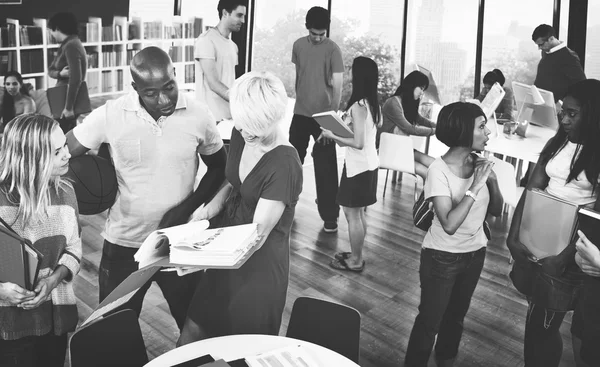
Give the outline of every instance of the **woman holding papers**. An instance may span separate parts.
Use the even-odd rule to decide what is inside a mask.
[[[365,263],[362,255],[362,251],[367,230],[367,224],[364,208],[376,202],[377,180],[379,161],[375,144],[377,130],[381,117],[377,93],[378,77],[378,67],[374,61],[365,57],[358,57],[353,60],[352,71],[352,93],[346,109],[347,116],[355,135],[351,138],[345,138],[338,136],[323,128],[323,137],[334,140],[339,146],[347,147],[345,161],[336,201],[342,207],[348,223],[351,251],[337,253],[329,265],[335,269],[360,272],[364,269]]]
[[[21,74],[16,71],[9,71],[4,77],[4,91],[1,104],[0,105],[0,121],[4,126],[16,116],[28,113],[34,113],[36,109],[35,101],[29,96],[29,92],[23,81]]]
[[[419,71],[413,71],[405,77],[401,84],[397,89],[394,95],[385,102],[382,109],[383,121],[381,132],[395,133],[401,135],[431,136],[435,134],[436,123],[425,118],[419,114],[418,110],[423,94],[429,85],[429,81],[426,75]],[[415,150],[415,172],[425,179],[428,166],[433,162],[434,158]]]
[[[511,275],[515,287],[529,297],[529,307],[526,319],[524,349],[525,365],[530,366],[540,366],[549,367],[558,366],[562,353],[562,341],[559,329],[566,312],[575,310],[571,329],[575,356],[578,361],[583,324],[579,300],[583,276],[582,272],[575,262],[575,246],[569,245],[558,256],[550,256],[538,261],[519,240],[519,234],[527,190],[516,207],[507,240],[507,244],[515,261]],[[553,138],[548,142],[542,152],[526,189],[540,189],[558,198],[580,205],[600,208],[598,197],[598,180],[600,169],[600,80],[583,80],[570,87],[564,99],[560,127]]]
[[[74,276],[78,273],[82,251],[79,233],[77,200],[72,186],[60,176],[68,172],[70,156],[64,135],[57,122],[43,115],[21,115],[7,124],[0,147],[0,216],[20,236],[31,241],[33,247],[43,254],[37,282],[31,292],[11,283],[0,283],[0,366],[64,366],[67,343],[67,333],[75,330],[78,319],[73,283]]]
[[[456,102],[444,107],[439,114],[436,137],[449,147],[448,151],[430,165],[425,183],[425,197],[433,201],[434,219],[423,241],[420,264],[421,301],[408,344],[405,360],[406,367],[427,366],[435,343],[435,355],[438,366],[452,366],[457,355],[463,329],[463,322],[483,267],[486,251],[487,238],[484,232],[484,221],[488,213],[497,216],[501,214],[503,202],[495,175],[492,170],[493,162],[475,155],[473,151],[484,151],[490,132],[486,126],[486,118],[480,107],[470,103]]]
[[[486,73],[483,79],[483,83],[484,87],[476,98],[478,100],[482,102],[495,83],[499,84],[505,92],[505,94],[502,100],[498,105],[495,111],[498,118],[507,119],[512,120],[512,116],[514,107],[514,98],[512,90],[509,88],[504,86],[506,80],[503,73],[498,68]]]
[[[214,198],[196,215],[195,219],[211,219],[217,228],[250,223],[258,223],[259,248],[239,269],[225,270],[209,269],[194,295],[178,345],[209,337],[236,334],[278,334],[288,286],[290,233],[296,205],[303,184],[302,169],[297,152],[282,132],[279,125],[285,115],[287,96],[283,83],[271,73],[250,72],[237,79],[230,91],[230,107],[235,126],[232,134],[226,169],[227,183]]]

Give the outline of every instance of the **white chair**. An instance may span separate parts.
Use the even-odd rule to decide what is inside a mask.
[[[409,136],[398,135],[389,133],[382,133],[380,139],[379,154],[380,168],[387,170],[384,187],[383,197],[385,197],[386,188],[389,174],[389,170],[397,171],[410,174],[415,176],[415,189],[417,184],[417,176],[415,173],[415,169],[413,145],[413,139]]]

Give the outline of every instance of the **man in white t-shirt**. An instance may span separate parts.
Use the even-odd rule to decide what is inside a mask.
[[[235,79],[235,67],[238,63],[238,47],[230,38],[231,33],[240,31],[245,21],[247,0],[220,0],[218,6],[220,20],[216,27],[210,28],[204,32],[197,38],[194,46],[196,94],[198,100],[206,103],[217,121],[225,119],[231,119],[231,114],[229,108],[229,90]]]
[[[105,298],[125,279],[139,268],[133,256],[147,236],[154,230],[186,223],[194,210],[214,195],[224,180],[226,154],[213,117],[205,105],[188,96],[179,93],[173,65],[168,55],[158,47],[148,47],[139,52],[131,62],[134,91],[115,100],[111,100],[95,110],[78,126],[67,134],[67,143],[73,157],[81,155],[91,149],[97,149],[102,143],[107,143],[116,171],[119,188],[119,193],[114,204],[110,209],[102,236],[105,240],[99,270],[99,294],[100,302]],[[192,273],[179,278],[174,272],[158,272],[149,282],[140,289],[124,307],[134,309],[139,315],[144,297],[153,280],[157,282],[179,327],[183,328],[188,306],[196,286],[197,275]],[[207,171],[194,192],[194,183],[199,163],[198,154],[207,167]]]

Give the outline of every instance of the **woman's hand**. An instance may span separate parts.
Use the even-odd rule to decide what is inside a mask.
[[[494,162],[489,160],[485,158],[478,157],[475,163],[475,168],[473,185],[472,183],[471,187],[471,191],[477,194],[481,188],[485,185],[492,171],[493,165],[494,167]]]
[[[26,310],[34,309],[41,305],[48,297],[53,289],[59,284],[57,276],[54,274],[46,278],[39,279],[34,290],[37,296],[20,304],[20,308],[21,307]]]
[[[61,119],[63,119],[70,120],[75,118],[75,115],[73,109],[69,110],[65,108],[62,112],[61,115]]]
[[[206,204],[196,210],[192,215],[190,221],[191,222],[199,221],[204,220],[208,220],[210,219]]]
[[[23,302],[28,301],[34,298],[36,294],[21,287],[16,284],[8,282],[0,283],[0,300],[7,302],[14,306],[21,304]]]
[[[575,256],[575,260],[579,267],[587,274],[594,277],[600,277],[600,251],[585,235],[582,231],[578,231],[579,238],[576,243],[577,252]]]
[[[507,236],[507,246],[513,258],[517,261],[523,263],[529,261],[533,262],[537,262],[537,259],[526,246],[519,241],[519,239],[512,236]]]
[[[322,132],[320,136],[317,138],[316,142],[325,145],[329,144],[334,141],[335,134],[334,134],[329,130],[322,128],[321,127]]]
[[[70,76],[70,71],[69,66],[66,66],[59,72],[59,76],[65,78]]]

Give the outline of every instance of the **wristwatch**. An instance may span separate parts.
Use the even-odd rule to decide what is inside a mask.
[[[477,198],[476,194],[471,191],[472,190],[467,190],[465,194],[465,196],[469,196],[470,197],[475,201],[477,201]]]

